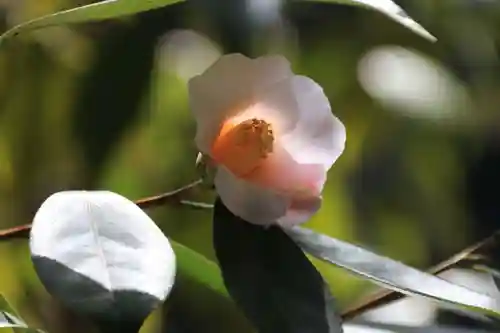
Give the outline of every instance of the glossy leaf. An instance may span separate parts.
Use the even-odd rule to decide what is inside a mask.
[[[495,237],[492,245],[485,248],[479,257],[485,260],[478,260],[470,262],[470,268],[489,274],[491,276],[498,291],[500,291],[500,247],[498,244],[497,238]]]
[[[2,294],[0,296],[0,330],[4,328],[10,328],[13,332],[17,333],[28,332],[37,332],[37,329],[29,328],[27,324],[23,321]]]
[[[498,290],[500,290],[500,271],[495,269],[488,270],[491,274],[493,278],[495,284]]]
[[[0,328],[28,328],[27,324],[21,319],[17,317],[17,316],[10,312],[2,310],[0,310]]]
[[[487,314],[499,316],[500,310],[500,301],[492,297],[446,281],[437,277],[418,270],[386,257],[381,256],[362,248],[301,227],[294,227],[285,231],[298,243],[303,250],[318,258],[348,270],[382,286],[409,295],[423,296],[438,301],[444,302],[450,305],[458,305]]]
[[[34,329],[29,328],[26,323],[12,314],[8,312],[4,311],[0,311],[0,331],[4,331],[1,329],[10,328],[13,332],[17,333],[28,332],[36,332],[36,330]]]
[[[267,228],[246,222],[234,215],[217,199],[214,210],[214,246],[226,287],[230,294],[261,333],[333,333],[342,332],[340,319],[333,310],[331,297],[326,291],[324,281],[319,273],[296,244],[279,228],[275,226]]]
[[[433,42],[437,40],[437,39],[419,24],[410,17],[408,15],[401,7],[391,0],[312,0],[317,1],[335,3],[367,8],[373,10],[379,11],[393,20],[404,26],[408,28],[419,35]]]
[[[16,26],[4,33],[0,38],[0,43],[6,39],[28,31],[35,30],[40,28],[58,25],[96,21],[115,18],[130,15],[155,9],[167,6],[180,1],[181,0],[145,0],[141,1],[133,0],[107,0],[71,9],[66,10],[40,17]]]
[[[2,311],[7,312],[16,317],[19,317],[19,315],[13,308],[7,300],[3,295],[0,295],[0,311]],[[19,320],[24,324],[25,324],[20,318]]]
[[[492,279],[497,290],[500,291],[500,270],[494,268],[479,264],[480,265],[474,265],[471,267],[472,269],[482,273],[485,273],[491,276]]]
[[[56,193],[48,198],[36,213],[31,230],[30,247],[32,258],[37,274],[48,291],[72,309],[88,316],[104,327],[136,332],[150,312],[167,297],[173,285],[176,269],[175,256],[168,240],[150,218],[134,203],[115,193],[104,191],[70,191]]]

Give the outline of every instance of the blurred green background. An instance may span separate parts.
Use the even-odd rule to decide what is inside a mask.
[[[195,126],[187,101],[186,80],[212,63],[221,52],[252,50],[253,54],[280,52],[288,56],[296,72],[313,78],[324,87],[336,115],[345,123],[348,135],[346,151],[330,172],[322,209],[307,226],[424,269],[499,227],[500,210],[496,195],[500,186],[500,64],[498,54],[500,31],[500,3],[496,1],[450,0],[409,0],[397,2],[440,40],[433,44],[378,13],[354,7],[302,1],[287,2],[282,17],[261,19],[256,27],[237,16],[247,14],[228,0],[210,2],[196,0],[118,20],[43,29],[14,39],[0,49],[0,228],[29,223],[41,202],[53,192],[70,189],[108,189],[134,199],[171,190],[197,179],[194,167],[197,152],[193,141]],[[85,322],[50,298],[37,279],[30,262],[27,241],[0,242],[0,290],[29,323],[52,332],[89,332]],[[244,319],[229,302],[182,278],[167,304],[174,305],[179,318],[187,318],[193,332],[244,332]],[[213,258],[211,243],[211,212],[164,206],[149,212],[169,237]],[[0,31],[4,31],[16,24],[52,12],[85,4],[85,0],[0,0]],[[337,269],[317,263],[342,307],[355,301],[373,286]],[[165,331],[165,307],[150,318],[141,332]],[[198,193],[193,200],[211,200],[211,194]],[[272,8],[255,15],[265,18]]]

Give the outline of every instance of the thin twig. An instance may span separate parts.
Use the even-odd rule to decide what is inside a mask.
[[[180,204],[184,205],[189,206],[194,209],[198,209],[202,210],[213,209],[215,205],[203,202],[198,202],[186,200],[182,200],[181,199]]]
[[[435,275],[439,274],[447,270],[457,266],[474,255],[496,244],[500,235],[500,230],[498,230],[490,236],[467,248],[457,253],[448,259],[432,267],[428,271],[428,273]],[[347,309],[341,314],[342,320],[349,320],[375,308],[385,305],[405,297],[406,295],[393,291],[382,290],[364,300],[358,304]]]
[[[31,228],[31,224],[25,224],[27,225],[18,226],[2,230],[0,230],[0,241],[19,238],[25,238],[29,237],[29,233]]]
[[[202,209],[212,209],[214,205],[206,203],[189,201],[181,198],[187,192],[201,184],[202,180],[197,181],[170,192],[159,195],[143,198],[135,201],[136,204],[143,209],[151,208],[162,205],[166,203],[187,205],[193,208]],[[434,275],[439,274],[458,265],[471,258],[480,252],[485,250],[489,247],[494,246],[500,236],[500,230],[498,230],[490,236],[470,246],[447,259],[430,268],[427,272]],[[343,311],[341,315],[343,320],[350,320],[368,311],[393,302],[407,296],[395,291],[381,290],[358,304]],[[0,230],[0,241],[5,240],[19,238],[28,238],[31,227],[31,223],[26,225]]]
[[[187,205],[198,209],[202,208],[204,209],[209,208],[210,204],[205,204],[184,200],[182,199],[188,192],[202,183],[202,180],[198,180],[185,186],[169,192],[136,200],[135,204],[143,209],[153,208],[168,203],[172,204]],[[29,233],[31,228],[31,224],[25,224],[27,225],[18,226],[2,230],[0,230],[0,241],[12,239],[25,238],[29,237]]]
[[[141,209],[146,209],[162,205],[166,203],[171,203],[178,204],[182,200],[181,196],[184,195],[189,191],[197,186],[201,185],[202,181],[200,178],[199,180],[177,189],[166,193],[145,198],[136,200],[135,202]]]

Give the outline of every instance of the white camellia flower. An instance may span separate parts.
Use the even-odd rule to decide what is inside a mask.
[[[289,63],[283,56],[267,56],[251,59],[239,54],[224,55],[204,72],[189,81],[189,99],[197,124],[196,143],[200,151],[209,158],[216,171],[214,182],[217,191],[222,201],[232,213],[251,223],[266,225],[274,223],[284,226],[290,226],[305,222],[320,208],[322,199],[321,195],[327,172],[343,152],[346,139],[345,126],[332,114],[329,102],[321,87],[310,78],[293,74]]]

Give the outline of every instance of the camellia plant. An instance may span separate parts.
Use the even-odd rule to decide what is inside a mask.
[[[424,297],[493,321],[500,316],[500,299],[450,282],[434,276],[489,244],[491,238],[463,252],[428,272],[423,272],[362,248],[300,226],[321,209],[323,188],[329,171],[348,147],[348,130],[332,112],[329,101],[320,85],[311,78],[294,74],[289,61],[282,55],[251,56],[231,52],[222,56],[203,73],[192,78],[188,83],[189,103],[197,130],[194,140],[200,153],[193,167],[200,171],[200,179],[175,191],[133,202],[116,193],[105,191],[63,191],[51,195],[36,212],[32,224],[1,231],[0,240],[28,237],[33,265],[46,290],[72,310],[91,319],[102,332],[138,332],[144,321],[153,310],[166,301],[174,285],[177,272],[183,272],[213,291],[233,300],[259,333],[339,333],[351,327],[348,320],[369,309],[407,295]],[[166,203],[179,203],[213,212],[213,246],[218,260],[215,264],[194,251],[169,239],[143,210]],[[53,14],[21,24],[6,32],[0,39],[3,44],[20,33],[48,26],[109,19],[164,7],[176,1],[109,0]],[[305,254],[342,268],[389,290],[343,312],[336,308],[329,286]],[[436,39],[390,0],[340,0],[330,2],[363,7],[377,10],[431,41]],[[0,326],[29,331],[33,330],[3,300]],[[216,191],[215,204],[187,201],[185,195],[195,187]],[[372,324],[362,324],[369,331],[410,332],[401,328]],[[436,327],[421,332],[445,332]]]

